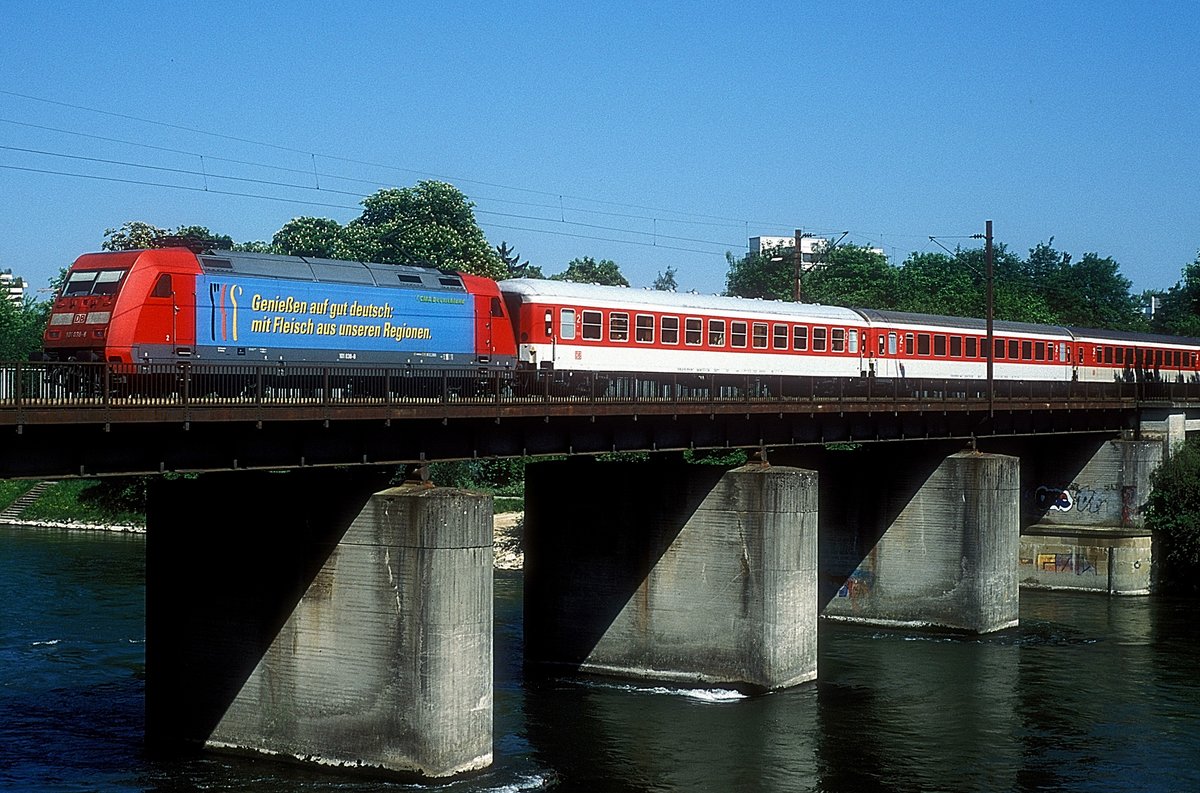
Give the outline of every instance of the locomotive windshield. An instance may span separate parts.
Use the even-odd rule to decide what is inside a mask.
[[[67,297],[98,295],[114,295],[118,290],[119,284],[126,272],[123,268],[113,270],[87,271],[78,271],[71,273],[63,289],[62,296]]]

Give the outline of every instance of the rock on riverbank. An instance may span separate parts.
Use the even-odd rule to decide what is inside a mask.
[[[523,512],[498,514],[494,516],[493,528],[494,568],[508,570],[523,570],[523,535],[524,521]]]

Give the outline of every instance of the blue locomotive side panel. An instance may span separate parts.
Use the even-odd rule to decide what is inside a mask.
[[[456,357],[474,355],[474,301],[469,293],[371,287],[339,283],[296,281],[210,274],[197,277],[196,336],[198,348],[249,349],[268,351],[355,351],[380,362],[401,361],[423,356]],[[289,356],[296,360],[328,359],[332,356],[320,354]]]

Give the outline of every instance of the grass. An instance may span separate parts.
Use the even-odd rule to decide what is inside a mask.
[[[494,495],[494,514],[499,514],[516,512],[520,512],[524,510],[524,498],[520,496],[508,496]]]
[[[145,515],[139,512],[115,511],[101,507],[88,498],[87,490],[95,484],[96,480],[74,479],[59,481],[42,493],[40,497],[22,513],[21,518],[33,521],[43,521],[100,525],[145,526]],[[28,480],[0,480],[0,511],[6,507],[34,486],[35,482]],[[500,488],[500,492],[494,491],[494,514],[519,512],[524,510],[524,496],[503,495]]]
[[[22,495],[32,488],[37,483],[29,480],[0,480],[0,510],[6,508]]]
[[[85,491],[95,484],[95,480],[61,480],[44,492],[39,499],[28,507],[22,514],[23,519],[58,522],[69,522],[100,525],[145,525],[145,515],[137,512],[123,512],[104,509],[89,501]]]

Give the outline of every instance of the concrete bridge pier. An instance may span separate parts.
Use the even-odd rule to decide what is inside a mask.
[[[957,450],[939,441],[917,444],[897,444],[817,453],[821,482],[821,615],[840,620],[917,626],[984,634],[1017,625],[1019,617],[1019,590],[1016,561],[1019,536],[1019,461],[1014,457]]]
[[[386,474],[325,470],[282,474],[250,472],[157,482],[149,499],[147,555],[147,742],[152,749],[203,748],[265,755],[315,764],[357,768],[401,776],[444,777],[492,763],[492,549],[490,496],[415,484],[385,490]]]
[[[1069,589],[1115,594],[1146,594],[1152,589],[1152,535],[1144,526],[1142,511],[1151,491],[1150,478],[1174,442],[1182,442],[1182,422],[1175,422],[1179,431],[1158,434],[1144,431],[1141,438],[1089,436],[1026,440],[1022,445],[1022,529],[1019,560],[1021,585],[1034,588]]]
[[[526,469],[525,644],[529,666],[688,684],[722,684],[758,690],[780,689],[816,678],[816,477],[812,471],[750,464],[732,471],[675,460],[649,463],[612,463],[573,458],[565,462],[533,464]]]

